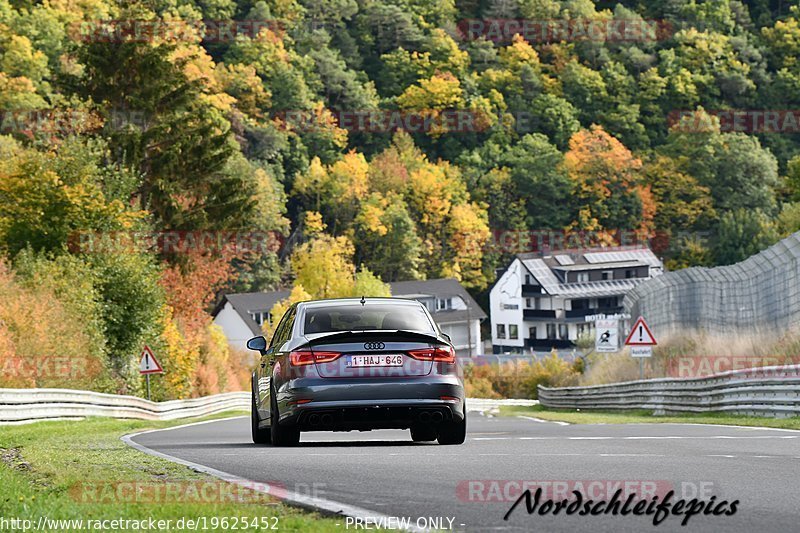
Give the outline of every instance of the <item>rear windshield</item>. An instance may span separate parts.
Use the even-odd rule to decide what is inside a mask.
[[[358,330],[405,330],[430,332],[434,331],[434,327],[421,306],[411,305],[373,304],[368,302],[363,306],[359,304],[354,305],[328,306],[307,309],[304,324],[304,334]]]

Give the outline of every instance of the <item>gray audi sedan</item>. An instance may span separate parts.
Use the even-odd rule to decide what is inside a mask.
[[[293,446],[298,444],[301,431],[361,431],[386,428],[409,429],[414,441],[437,441],[441,444],[462,444],[466,435],[466,418],[464,385],[450,338],[440,332],[425,306],[416,301],[396,298],[362,298],[309,301],[292,305],[280,320],[269,343],[261,336],[250,339],[246,346],[261,353],[261,360],[252,377],[252,436],[255,443],[271,443],[276,446]]]

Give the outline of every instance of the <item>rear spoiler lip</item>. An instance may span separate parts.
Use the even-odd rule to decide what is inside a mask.
[[[389,334],[401,334],[404,336],[417,338],[431,342],[436,342],[441,344],[450,345],[450,342],[440,335],[434,332],[426,333],[426,332],[406,330],[352,330],[348,331],[341,331],[307,335],[303,335],[309,345],[320,344],[320,341],[334,340],[340,338],[362,335],[371,336],[377,336]]]

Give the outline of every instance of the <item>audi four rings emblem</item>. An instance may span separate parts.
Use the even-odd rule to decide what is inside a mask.
[[[364,344],[364,348],[367,350],[381,350],[385,348],[385,344],[382,342],[368,342]]]

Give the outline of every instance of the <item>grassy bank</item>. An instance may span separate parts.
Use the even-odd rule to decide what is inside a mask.
[[[41,516],[56,520],[144,520],[173,520],[168,530],[179,531],[176,521],[183,518],[205,520],[198,530],[217,531],[233,530],[258,531],[270,529],[318,532],[341,530],[341,520],[325,518],[268,500],[259,494],[238,492],[238,497],[244,496],[244,504],[222,495],[231,485],[185,467],[132,449],[119,439],[122,435],[144,430],[170,427],[203,419],[164,422],[128,421],[99,418],[82,421],[44,422],[20,426],[4,426],[0,431],[0,518],[32,519],[35,525]],[[171,486],[177,491],[160,501],[158,496],[145,494],[149,489]],[[80,529],[76,524],[50,524],[45,531],[72,531]],[[109,523],[110,531],[134,530]],[[224,523],[220,522],[221,517],[235,517]],[[140,491],[140,497],[132,497],[132,490]]]
[[[550,409],[539,405],[527,407],[521,406],[514,406],[500,407],[500,415],[505,416],[531,416],[546,420],[562,421],[574,424],[625,424],[648,423],[681,423],[756,426],[800,430],[800,417],[781,419],[741,416],[722,413],[680,414],[665,416],[654,416],[650,411],[642,410],[620,411],[585,411]]]

